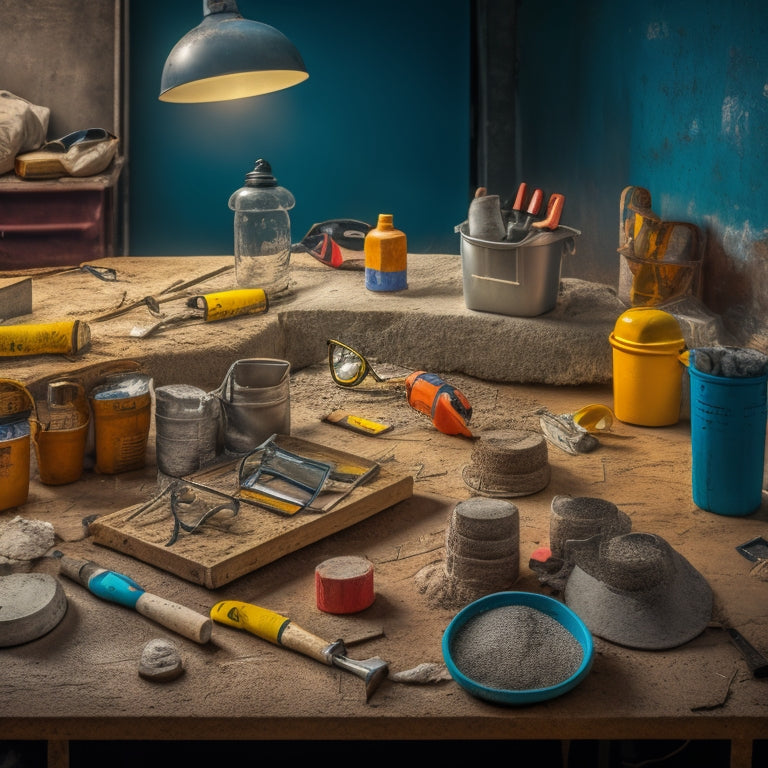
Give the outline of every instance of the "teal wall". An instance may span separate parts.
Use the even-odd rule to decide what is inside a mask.
[[[470,162],[469,152],[470,4],[467,0],[391,0],[384,5],[350,0],[238,0],[242,16],[272,25],[288,36],[300,51],[311,77],[289,90],[238,101],[200,105],[168,104],[157,100],[164,59],[177,40],[202,20],[202,0],[134,0],[130,3],[129,242],[130,255],[229,254],[233,249],[233,215],[226,203],[260,156],[268,160],[279,183],[294,194],[297,204],[291,213],[293,242],[299,241],[314,223],[336,218],[356,218],[375,224],[379,212],[393,213],[396,227],[406,232],[411,252],[458,252],[458,239],[452,228],[466,217]]]
[[[521,0],[517,20],[518,29],[520,130],[517,139],[520,178],[566,195],[564,222],[582,230],[577,254],[567,267],[571,273],[618,278],[619,197],[625,185],[643,186],[651,192],[654,210],[666,219],[694,222],[707,232],[709,280],[704,289],[719,312],[740,299],[750,288],[735,281],[756,282],[765,277],[765,247],[768,234],[768,8],[763,0],[685,0],[619,4],[605,0],[580,3]]]

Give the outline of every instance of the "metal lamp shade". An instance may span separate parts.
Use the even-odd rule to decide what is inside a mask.
[[[308,74],[300,54],[291,41],[275,28],[262,23],[245,19],[239,14],[236,3],[231,1],[214,4],[209,0],[204,0],[204,20],[186,35],[172,48],[162,72],[160,101],[180,103],[197,103],[228,100],[255,96],[290,87],[308,79]]]

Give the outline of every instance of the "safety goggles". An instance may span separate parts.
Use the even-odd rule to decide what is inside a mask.
[[[370,376],[376,383],[399,387],[405,385],[405,377],[384,378],[376,372],[366,358],[359,352],[347,345],[335,339],[329,339],[327,343],[329,368],[333,381],[341,387],[350,388],[357,386]]]

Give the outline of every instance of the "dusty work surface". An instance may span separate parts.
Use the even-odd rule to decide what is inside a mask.
[[[279,612],[321,638],[346,640],[351,658],[382,657],[395,673],[442,662],[441,636],[457,609],[433,602],[420,576],[443,563],[446,527],[455,504],[471,496],[461,470],[470,461],[473,440],[437,433],[428,418],[410,409],[401,393],[342,390],[331,382],[325,359],[325,338],[335,337],[359,347],[386,374],[393,365],[437,371],[462,390],[473,406],[471,425],[475,437],[502,428],[537,428],[540,409],[567,414],[591,402],[611,405],[609,332],[622,309],[607,289],[564,281],[561,306],[547,317],[524,320],[464,310],[457,257],[426,257],[409,261],[410,290],[394,297],[367,294],[360,273],[341,275],[297,257],[294,292],[263,315],[202,326],[193,322],[142,341],[128,337],[132,326],[153,321],[143,307],[107,323],[94,324],[92,349],[72,361],[52,356],[4,360],[4,375],[29,383],[82,366],[122,358],[138,359],[158,385],[185,383],[216,387],[233,361],[242,357],[284,357],[291,360],[291,434],[375,460],[392,472],[412,475],[414,496],[216,589],[208,589],[92,541],[87,522],[151,498],[159,488],[152,432],[145,469],[107,477],[88,469],[80,481],[59,488],[39,484],[34,463],[28,503],[0,514],[2,524],[16,517],[52,522],[59,551],[129,575],[146,590],[206,614],[220,599],[242,600]],[[473,698],[451,680],[421,685],[385,680],[367,704],[361,679],[227,626],[214,625],[211,642],[198,646],[126,608],[100,599],[66,579],[67,614],[52,632],[29,644],[1,649],[0,734],[9,739],[481,739],[768,738],[768,681],[754,679],[721,628],[711,627],[683,647],[663,652],[633,651],[596,639],[593,670],[581,685],[557,700],[520,708],[496,707]],[[539,493],[513,499],[520,516],[520,575],[514,589],[547,592],[527,565],[531,552],[548,543],[551,500],[558,494],[599,497],[613,502],[632,519],[633,530],[660,534],[706,576],[715,593],[715,620],[735,626],[763,652],[768,652],[768,584],[734,548],[768,529],[768,503],[748,518],[728,518],[698,510],[691,498],[689,422],[645,429],[617,423],[595,451],[575,456],[548,445],[551,479]],[[114,259],[119,275],[142,274],[137,284],[103,284],[77,271],[36,280],[34,322],[112,310],[128,287],[131,299],[159,291],[181,276],[185,279],[225,264],[227,259],[152,260],[153,280],[146,274],[150,261]],[[366,556],[374,565],[376,601],[360,614],[335,617],[316,608],[314,570],[322,561],[344,555]],[[147,641],[172,636],[180,645],[186,671],[170,683],[151,682],[138,676],[138,665]],[[378,437],[361,436],[321,420],[336,408],[391,423],[394,429]],[[44,557],[28,563],[30,570],[57,574],[56,560]]]
[[[367,704],[361,679],[229,627],[215,624],[211,641],[203,646],[176,636],[129,609],[101,600],[70,580],[63,581],[70,606],[62,622],[46,636],[25,645],[1,650],[4,694],[0,702],[0,730],[10,738],[190,739],[505,738],[706,738],[747,739],[768,736],[766,680],[755,680],[721,629],[711,628],[681,648],[660,652],[633,651],[596,639],[593,670],[583,683],[561,699],[522,708],[497,707],[474,699],[450,680],[425,685],[384,681]],[[473,440],[439,434],[426,417],[411,410],[400,395],[378,396],[336,388],[322,364],[295,373],[291,385],[293,435],[338,446],[414,476],[414,495],[377,515],[284,557],[221,588],[212,591],[92,542],[82,521],[149,498],[156,490],[158,480],[151,443],[145,470],[104,477],[88,471],[82,481],[58,488],[41,486],[33,476],[28,504],[0,515],[4,522],[16,515],[53,522],[60,551],[130,575],[147,590],[206,614],[219,599],[241,600],[276,610],[322,638],[347,640],[352,658],[382,657],[396,674],[424,663],[442,663],[441,636],[456,610],[433,604],[422,590],[418,575],[443,560],[447,520],[456,502],[470,497],[460,472],[470,458]],[[768,584],[750,574],[751,564],[735,551],[735,546],[767,530],[768,507],[747,518],[728,518],[701,511],[691,502],[688,422],[656,429],[618,424],[591,454],[571,455],[549,445],[551,481],[540,493],[513,499],[520,512],[520,576],[514,589],[547,592],[527,566],[530,552],[547,543],[551,500],[555,494],[602,497],[615,503],[632,518],[633,530],[659,533],[706,576],[715,593],[717,619],[735,626],[764,651],[768,627]],[[536,427],[540,407],[564,414],[590,402],[611,403],[610,389],[601,384],[571,388],[490,383],[458,374],[453,379],[472,401],[474,433],[506,427]],[[337,617],[316,609],[314,569],[320,562],[342,555],[366,556],[374,564],[376,597],[372,606],[358,614]],[[173,637],[180,645],[186,671],[180,678],[165,684],[144,680],[136,673],[144,644],[157,637]],[[340,407],[392,422],[395,429],[379,437],[357,435],[320,420],[325,412]],[[31,563],[32,570],[56,574],[56,560],[43,558]]]

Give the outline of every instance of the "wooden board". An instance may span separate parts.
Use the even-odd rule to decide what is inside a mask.
[[[240,503],[237,515],[226,509],[212,515],[191,534],[181,528],[173,544],[174,519],[167,497],[159,497],[156,504],[141,503],[99,518],[90,524],[89,531],[95,543],[106,546],[172,573],[188,581],[215,589],[295,551],[368,518],[413,495],[413,479],[412,475],[395,475],[381,468],[373,478],[353,489],[329,510],[317,512],[306,510],[292,516],[282,515],[249,503]],[[202,500],[210,507],[236,495],[224,495],[212,485],[210,495]],[[194,484],[193,490],[204,498],[208,492],[203,485]],[[235,478],[239,461],[227,465]],[[236,488],[236,480],[231,478],[230,485]],[[200,472],[190,478],[199,478]]]
[[[6,278],[0,277],[0,321],[20,316],[31,315],[33,310],[32,283],[32,278]]]

